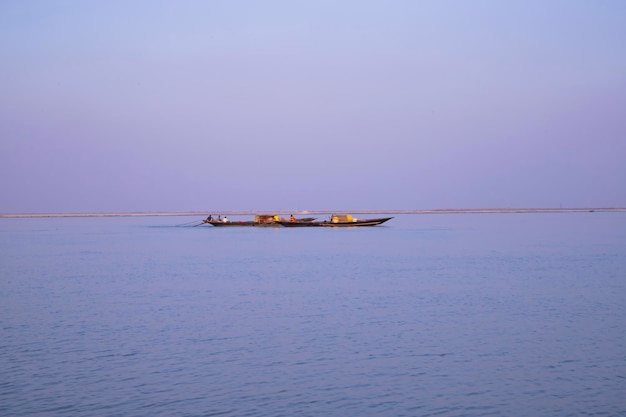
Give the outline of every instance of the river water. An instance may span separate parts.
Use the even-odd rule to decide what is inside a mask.
[[[626,214],[620,213],[401,215],[381,226],[361,228],[250,228],[180,227],[189,217],[0,219],[0,416],[540,416],[626,416]]]

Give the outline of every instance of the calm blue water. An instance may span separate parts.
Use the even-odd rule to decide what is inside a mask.
[[[376,228],[312,229],[174,227],[194,219],[179,217],[56,219],[0,219],[0,416],[10,416],[625,416],[626,406],[626,213],[582,213],[574,214],[404,215]]]

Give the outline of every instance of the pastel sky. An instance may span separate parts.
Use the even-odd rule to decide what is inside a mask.
[[[216,1],[99,0],[82,1],[0,1],[0,212],[65,212],[477,208],[482,207],[626,207],[626,0],[414,0]]]

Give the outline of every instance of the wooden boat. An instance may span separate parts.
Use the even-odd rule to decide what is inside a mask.
[[[217,227],[238,226],[256,226],[257,224],[253,221],[233,221],[223,222],[215,220],[207,221],[209,220],[204,220],[203,223],[208,224],[210,224]]]
[[[281,221],[285,221],[285,219],[281,218],[277,215],[256,215],[253,221],[232,221],[230,220],[226,222],[222,221],[219,221],[215,219],[211,220],[204,220],[202,224],[210,224],[217,227],[242,226],[254,226],[258,227],[267,226],[274,227],[279,226]],[[315,220],[315,218],[302,218],[295,221],[302,222],[311,222]]]
[[[369,226],[374,226],[379,225],[393,218],[394,217],[367,219],[358,220],[350,215],[332,215],[329,221],[312,221],[308,222],[296,221],[281,221],[277,222],[282,226],[287,227],[346,227]]]
[[[281,219],[276,215],[256,215],[253,221],[234,221],[230,220],[226,221],[214,219],[211,220],[205,219],[202,224],[210,224],[217,227],[244,226],[278,226],[277,222]]]
[[[321,226],[326,227],[343,227],[366,226],[374,226],[379,225],[393,218],[394,217],[388,217],[386,218],[378,218],[357,220],[357,219],[342,221],[343,220],[333,221],[332,218],[330,222],[325,222],[321,223]]]

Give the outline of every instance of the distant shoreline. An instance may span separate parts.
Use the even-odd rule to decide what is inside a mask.
[[[232,216],[250,216],[258,214],[275,214],[279,215],[292,214],[298,215],[317,214],[432,214],[483,214],[506,213],[569,213],[592,212],[626,212],[626,208],[476,208],[472,209],[437,209],[403,210],[295,210],[287,211],[283,210],[269,211],[242,211],[224,210],[181,212],[126,212],[104,213],[0,213],[0,218],[48,218],[71,217],[124,217],[175,216],[195,216],[199,217],[218,214]]]

